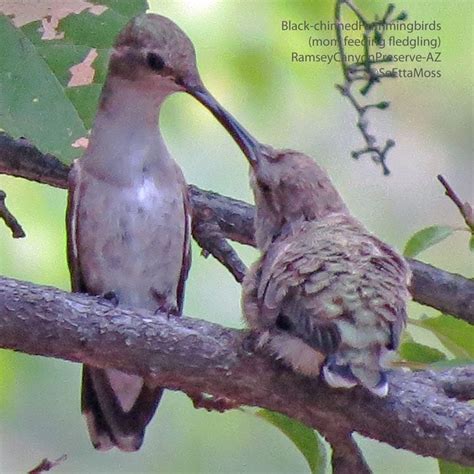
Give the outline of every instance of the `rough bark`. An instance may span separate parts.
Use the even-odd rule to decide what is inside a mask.
[[[203,239],[202,226],[198,226],[205,215],[207,231],[212,237],[208,243],[210,248],[215,247],[216,258],[227,266],[237,279],[241,279],[244,268],[229,247],[216,237],[215,223],[226,238],[248,245],[254,245],[253,230],[253,206],[244,202],[191,186],[189,187],[193,209],[195,235],[200,244],[207,246]],[[412,259],[408,259],[413,272],[411,290],[414,300],[474,324],[474,281]],[[66,187],[69,168],[50,154],[44,154],[24,139],[15,139],[0,131],[0,173],[15,176],[61,188]]]
[[[239,404],[262,407],[284,413],[317,429],[330,441],[345,433],[355,432],[425,456],[432,456],[467,465],[474,465],[474,406],[451,397],[474,398],[474,366],[455,368],[446,371],[396,372],[390,373],[390,394],[382,400],[362,389],[342,390],[329,389],[324,383],[299,376],[284,368],[267,356],[253,352],[254,341],[248,332],[230,329],[198,319],[168,317],[144,311],[121,309],[100,298],[68,293],[56,289],[0,277],[0,347],[43,356],[54,357],[101,367],[111,367],[137,374],[153,374],[163,386],[192,393],[198,391],[232,399]],[[340,455],[347,461],[344,449],[351,451],[354,462],[362,462],[349,439]]]

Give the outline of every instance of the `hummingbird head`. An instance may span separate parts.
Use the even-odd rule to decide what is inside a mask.
[[[259,248],[264,247],[280,234],[285,225],[303,221],[317,220],[323,218],[332,213],[340,212],[344,213],[348,211],[341,197],[333,185],[324,169],[317,165],[315,161],[306,155],[296,151],[284,149],[278,150],[266,145],[261,145],[256,162],[249,159],[251,165],[250,176],[250,182],[254,193],[256,206],[256,216],[255,220],[257,244]]]
[[[109,64],[109,74],[127,81],[132,85],[156,95],[161,100],[168,95],[174,92],[185,92],[196,98],[200,102],[215,116],[231,135],[249,159],[256,159],[255,155],[258,145],[246,130],[238,123],[234,117],[223,108],[204,86],[197,69],[195,49],[190,39],[176,24],[166,17],[155,14],[142,14],[130,20],[117,37]]]
[[[144,14],[133,18],[121,31],[116,40],[110,62],[110,71],[115,75],[138,83],[142,86],[146,83],[151,87],[164,89],[168,88],[170,92],[183,90],[186,85],[202,85],[196,65],[196,56],[193,44],[184,32],[174,23],[164,16],[153,14]]]

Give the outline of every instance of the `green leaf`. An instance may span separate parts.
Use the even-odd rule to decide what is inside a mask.
[[[97,107],[102,87],[102,85],[96,84],[92,84],[85,86],[73,87],[66,90],[69,98],[76,108],[87,129],[91,128]]]
[[[472,235],[469,242],[469,247],[472,253],[473,251],[474,253],[474,235]]]
[[[65,161],[70,161],[81,152],[71,147],[72,143],[78,138],[87,134],[83,123],[76,110],[68,99],[62,86],[33,45],[20,29],[15,28],[8,18],[0,15],[0,43],[2,47],[0,58],[0,127],[15,137],[24,136],[37,146],[44,152],[48,152],[60,157]]]
[[[437,349],[418,343],[410,341],[402,343],[399,349],[399,353],[402,358],[408,361],[429,364],[441,361],[446,359],[446,355],[442,352]]]
[[[443,460],[438,460],[440,474],[474,474],[474,467],[463,466]]]
[[[383,38],[382,34],[379,30],[375,30],[373,35],[374,41],[376,45],[381,45]]]
[[[132,0],[134,1],[126,0],[92,0],[91,3],[100,5],[104,5],[108,7],[118,13],[128,18],[146,12],[149,7],[147,0]]]
[[[407,12],[403,11],[396,17],[396,20],[401,21],[405,21],[408,17],[408,16]]]
[[[367,81],[367,83],[359,90],[360,94],[364,96],[368,94],[368,93],[374,84],[375,83],[371,81]]]
[[[5,52],[0,58],[0,127],[14,136],[24,136],[45,152],[52,153],[67,164],[80,154],[81,150],[70,146],[76,139],[86,135],[95,114],[99,95],[105,78],[110,49],[117,34],[133,15],[146,12],[148,5],[145,0],[93,0],[94,3],[108,7],[103,13],[96,15],[87,10],[79,14],[71,14],[60,20],[57,30],[65,34],[63,39],[45,40],[41,38],[41,24],[38,20],[25,25],[19,29],[14,27],[6,17],[0,17],[0,41]],[[70,67],[82,62],[90,52],[94,47],[99,55],[92,64],[95,72],[92,84],[78,87],[67,87],[71,77]]]
[[[326,469],[326,449],[319,436],[314,430],[297,421],[282,414],[263,409],[256,412],[257,416],[261,417],[279,429],[294,443],[297,448],[303,455],[308,463],[312,474],[324,474]]]
[[[440,242],[450,236],[454,231],[451,227],[434,225],[423,229],[415,233],[407,242],[404,251],[404,257],[413,257],[430,247]]]
[[[463,359],[474,359],[474,327],[466,322],[448,315],[442,315],[438,317],[422,319],[417,322],[417,325],[429,330],[435,334],[438,338],[446,347],[450,351],[458,358]]]
[[[53,44],[53,43],[44,41],[44,42],[36,47],[37,52],[46,62],[53,73],[64,87],[66,87],[71,77],[70,68],[75,65],[82,62],[90,51],[90,48],[86,46],[75,46],[67,44]]]
[[[128,21],[130,19],[110,9],[100,15],[96,15],[87,11],[77,15],[70,15],[66,17],[59,22],[59,29],[64,32],[65,41],[77,45],[84,45],[95,48],[108,48],[112,47],[115,38]]]
[[[389,107],[390,103],[386,101],[383,101],[376,104],[375,103],[375,107],[381,110],[387,109]]]

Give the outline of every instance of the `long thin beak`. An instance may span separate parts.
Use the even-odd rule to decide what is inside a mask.
[[[247,158],[251,166],[254,167],[258,164],[260,152],[260,144],[246,129],[242,127],[236,119],[220,105],[216,99],[202,85],[185,87],[187,92],[194,97],[208,109],[226,129],[234,139],[241,149],[244,154]]]

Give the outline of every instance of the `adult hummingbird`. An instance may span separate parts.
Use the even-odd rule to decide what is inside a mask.
[[[147,14],[131,19],[116,39],[87,150],[74,164],[69,179],[69,194],[67,214],[68,256],[73,291],[113,297],[117,304],[180,315],[182,311],[185,282],[190,264],[190,213],[186,184],[181,170],[169,153],[156,124],[161,105],[168,96],[176,92],[187,92],[207,107],[226,128],[245,152],[253,156],[253,143],[235,120],[225,111],[205,88],[198,73],[194,48],[190,40],[178,26],[163,16]],[[146,377],[124,373],[114,369],[100,369],[85,365],[83,369],[82,390],[82,411],[85,416],[91,440],[96,449],[105,450],[115,446],[124,451],[135,451],[141,446],[145,428],[153,415],[164,390]]]
[[[243,282],[242,305],[244,315],[251,328],[260,332],[259,345],[263,346],[295,371],[310,377],[322,376],[330,386],[349,388],[360,384],[381,398],[388,393],[388,384],[384,369],[384,356],[398,347],[402,330],[406,322],[406,306],[410,273],[407,263],[393,248],[368,232],[362,224],[352,216],[325,171],[308,156],[292,150],[278,150],[262,145],[257,159],[250,158],[250,180],[256,203],[255,225],[257,246],[261,252],[261,256],[250,269]]]

